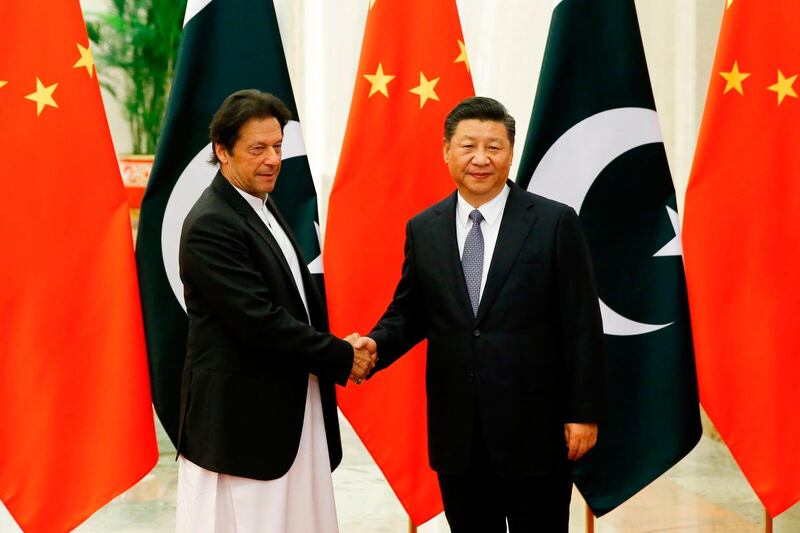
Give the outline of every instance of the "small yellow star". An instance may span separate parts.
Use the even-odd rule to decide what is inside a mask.
[[[378,91],[388,98],[388,83],[392,81],[395,77],[394,75],[388,75],[383,73],[382,63],[379,63],[377,70],[375,74],[365,74],[364,76],[371,84],[370,91],[368,97],[370,97]]]
[[[458,45],[460,49],[460,55],[455,59],[454,63],[458,63],[461,62],[465,63],[468,72],[470,72],[470,66],[465,45],[463,41],[458,40]]]
[[[435,87],[440,78],[436,78],[428,81],[424,74],[420,71],[420,85],[409,90],[409,92],[416,94],[420,96],[420,108],[421,110],[429,98],[439,102],[439,98],[435,91]]]
[[[5,81],[0,81],[0,88],[1,88],[7,84],[9,82]]]
[[[36,90],[35,92],[25,96],[25,98],[37,102],[37,117],[41,114],[45,106],[51,106],[55,108],[59,108],[52,96],[57,87],[58,83],[45,87],[38,77],[36,79]]]
[[[792,86],[796,79],[797,75],[792,76],[788,78],[784,77],[780,69],[778,71],[778,80],[776,84],[768,87],[768,89],[777,93],[778,103],[779,106],[787,95],[797,99],[797,95]]]
[[[371,10],[374,5],[376,2],[376,0],[370,0],[369,10]]]
[[[718,73],[727,81],[723,94],[725,94],[734,88],[740,95],[743,95],[743,89],[742,82],[752,74],[748,73],[739,72],[738,61],[735,61],[733,66],[730,72],[722,72]]]
[[[81,44],[77,44],[78,49],[80,56],[78,60],[73,66],[73,68],[78,68],[85,67],[90,77],[93,78],[94,68],[93,54],[90,48],[83,47]]]
[[[734,1],[735,0],[727,0],[727,4],[726,9],[730,8]]]

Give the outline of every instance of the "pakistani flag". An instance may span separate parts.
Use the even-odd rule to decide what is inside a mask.
[[[555,6],[536,98],[517,182],[531,191],[571,205],[580,215],[593,257],[605,334],[605,377],[608,396],[607,416],[600,424],[597,447],[575,466],[573,477],[593,512],[599,516],[615,508],[670,468],[693,448],[701,434],[692,345],[674,189],[661,136],[633,0],[561,0]]]
[[[136,252],[149,358],[153,400],[158,416],[174,444],[177,440],[180,380],[186,348],[187,318],[178,265],[179,236],[184,218],[218,170],[207,162],[212,150],[209,138],[209,125],[213,115],[226,97],[237,90],[253,88],[273,93],[284,102],[297,118],[297,114],[273,3],[261,0],[189,0],[186,11],[183,36],[175,76],[153,169],[141,209]],[[321,283],[322,276],[316,196],[299,124],[295,119],[285,127],[282,151],[283,164],[276,188],[272,195],[299,243],[310,270]]]

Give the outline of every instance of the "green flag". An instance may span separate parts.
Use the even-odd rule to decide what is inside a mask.
[[[601,421],[597,447],[574,466],[574,481],[597,516],[612,510],[670,468],[693,448],[701,434],[691,337],[674,190],[663,145],[633,0],[565,0],[556,2],[537,93],[517,181],[523,188],[571,205],[580,214],[594,262],[604,326],[605,377],[608,394],[606,418]]]
[[[282,153],[283,165],[276,189],[271,195],[288,222],[312,273],[321,284],[322,276],[316,195],[304,147],[274,7],[271,1],[245,0],[189,0],[176,72],[153,168],[141,209],[136,251],[154,404],[158,415],[174,444],[177,440],[180,380],[186,348],[187,318],[178,268],[178,245],[182,223],[189,210],[216,173],[217,167],[207,163],[211,152],[209,125],[213,115],[225,98],[236,90],[253,88],[273,93],[287,105],[296,118],[285,127]]]

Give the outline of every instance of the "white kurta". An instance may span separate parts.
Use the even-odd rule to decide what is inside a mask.
[[[309,375],[301,438],[297,455],[288,473],[279,479],[264,481],[217,473],[204,469],[180,455],[178,479],[176,532],[181,533],[338,533],[331,473],[318,379],[314,375]],[[307,311],[306,299],[298,261],[288,238],[262,200],[236,189],[254,209],[276,239],[285,255]]]

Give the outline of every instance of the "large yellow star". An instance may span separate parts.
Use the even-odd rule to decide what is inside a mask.
[[[58,83],[48,86],[44,86],[38,77],[36,79],[36,90],[35,92],[25,96],[25,98],[33,101],[37,103],[37,117],[41,114],[45,106],[51,106],[55,108],[59,108],[57,104],[54,100],[52,96],[57,87]]]
[[[465,63],[468,72],[470,72],[470,66],[465,45],[463,41],[458,40],[458,45],[460,49],[460,55],[455,59],[454,63],[458,63],[461,62]]]
[[[722,72],[718,73],[727,81],[723,94],[725,94],[734,88],[740,95],[743,95],[743,89],[742,82],[752,74],[748,73],[739,72],[738,61],[735,61],[733,66],[730,72]]]
[[[375,74],[365,74],[364,76],[371,84],[369,95],[369,98],[377,92],[381,93],[388,98],[388,83],[394,79],[395,75],[388,75],[383,72],[382,63],[379,62],[379,64]]]
[[[439,102],[439,98],[435,91],[435,87],[440,78],[436,78],[428,81],[424,74],[420,71],[420,85],[409,90],[409,92],[416,94],[420,96],[420,108],[421,110],[429,98]]]
[[[77,44],[78,49],[80,56],[78,60],[73,66],[73,68],[78,68],[85,67],[90,77],[93,77],[94,69],[94,65],[93,56],[92,52],[90,48],[83,47],[81,44]]]
[[[777,93],[778,103],[779,106],[787,95],[797,99],[797,95],[792,86],[796,79],[797,75],[792,76],[788,78],[784,77],[780,69],[778,71],[778,79],[777,83],[768,87],[768,89]]]

